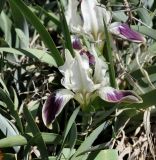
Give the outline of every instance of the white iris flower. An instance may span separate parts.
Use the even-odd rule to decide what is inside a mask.
[[[111,15],[109,11],[106,10],[105,6],[99,6],[100,4],[96,1],[98,0],[82,0],[80,6],[80,12],[78,12],[78,8],[79,2],[76,0],[69,0],[68,4],[68,8],[66,12],[66,16],[67,22],[71,31],[74,32],[78,32],[78,33],[82,32],[88,35],[89,35],[90,38],[95,41],[99,41],[103,39],[104,33],[104,20],[107,25],[109,23],[111,19]]]
[[[74,33],[84,33],[89,36],[91,40],[98,43],[104,40],[104,20],[107,27],[108,25],[108,30],[113,34],[123,39],[134,42],[139,43],[143,43],[147,42],[143,35],[139,33],[132,30],[127,24],[118,22],[110,23],[111,21],[111,12],[107,10],[105,6],[98,3],[97,0],[81,0],[81,2],[78,2],[78,0],[69,0],[68,5],[68,7],[66,13],[66,19],[70,30]],[[78,7],[80,4],[80,11],[78,11]]]
[[[100,58],[96,56],[91,55],[88,51],[80,50],[82,51],[76,51],[74,59],[69,52],[70,51],[66,51],[65,56],[65,61],[64,65],[60,66],[59,69],[63,76],[61,82],[65,89],[61,89],[57,90],[50,95],[46,101],[43,107],[42,114],[43,121],[45,125],[49,128],[52,128],[52,123],[62,110],[68,101],[73,98],[74,99],[79,102],[80,105],[83,111],[87,107],[89,107],[94,98],[98,96],[105,101],[113,103],[119,103],[123,102],[132,103],[138,103],[142,102],[142,99],[133,92],[134,91],[118,90],[111,87],[110,87],[109,83],[109,79],[107,75],[107,64]]]

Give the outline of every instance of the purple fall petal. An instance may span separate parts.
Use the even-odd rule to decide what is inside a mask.
[[[72,92],[65,89],[61,89],[63,90],[58,90],[54,92],[48,97],[43,106],[42,111],[42,118],[45,125],[50,129],[52,129],[52,124],[55,119],[59,114],[62,110],[67,102],[73,97],[73,93]]]
[[[88,51],[82,49],[80,52],[80,55],[86,55],[87,56],[89,60],[89,64],[91,65],[95,65],[95,59],[94,55],[93,55]]]
[[[124,24],[117,22],[115,22],[111,24],[110,27],[110,31],[111,33],[120,37],[124,39],[126,39],[133,42],[142,43],[146,42],[146,38],[145,40],[144,36],[137,32],[131,29],[128,25],[124,23]]]
[[[128,91],[124,90],[118,90],[110,87],[106,87],[102,89],[100,89],[99,94],[99,95],[103,100],[114,103],[119,103],[123,102],[128,103],[142,103],[142,99],[132,91],[126,90]]]
[[[120,26],[119,27],[120,34],[127,38],[128,40],[136,42],[145,42],[145,40],[144,36],[137,32],[132,30],[127,24],[123,24]]]

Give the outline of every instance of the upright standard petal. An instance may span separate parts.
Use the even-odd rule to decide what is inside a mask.
[[[67,23],[69,27],[72,32],[79,32],[81,29],[82,25],[82,21],[80,15],[78,13],[77,8],[79,4],[78,0],[69,0],[68,3],[68,5],[67,10],[65,16],[66,14],[66,17]]]
[[[76,51],[76,56],[74,60],[74,63],[72,64],[71,71],[71,78],[72,90],[75,92],[86,93],[90,92],[89,93],[94,91],[94,84],[90,77],[91,77],[90,73],[89,58],[88,59],[87,55],[81,55],[77,52]]]
[[[110,31],[111,33],[120,37],[127,40],[134,42],[141,43],[145,43],[146,41],[145,37],[139,33],[135,31],[134,31],[126,24],[124,24],[117,22],[113,23],[110,25]]]
[[[104,27],[103,20],[105,20],[105,23],[108,24],[111,18],[110,12],[107,11],[105,7],[106,6],[100,6],[100,4],[96,1],[98,0],[82,0],[81,5],[81,11],[83,19],[83,30],[87,33],[88,33],[93,36],[93,38],[95,41],[102,40],[104,31]]]
[[[74,96],[73,92],[70,91],[65,89],[60,89],[62,90],[58,90],[52,93],[45,102],[42,109],[42,118],[45,125],[46,126],[50,129],[52,129],[52,124],[55,119],[60,113],[68,101]]]
[[[99,95],[103,100],[114,103],[119,103],[123,102],[128,103],[142,103],[142,101],[141,97],[140,97],[136,94],[135,93],[135,92],[128,90],[118,90],[111,87],[102,87],[104,88],[100,88],[99,91]]]

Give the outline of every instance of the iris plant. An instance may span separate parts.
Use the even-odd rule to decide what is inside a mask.
[[[71,99],[75,99],[80,105],[83,111],[87,110],[88,108],[96,97],[99,97],[105,101],[113,103],[119,103],[123,102],[128,103],[141,103],[142,99],[134,92],[129,90],[119,90],[111,87],[109,83],[109,77],[107,72],[108,68],[107,64],[102,57],[98,57],[94,46],[91,51],[90,51],[83,48],[79,39],[75,38],[72,41],[73,47],[75,50],[75,57],[72,57],[69,51],[66,49],[65,58],[65,64],[61,66],[57,69],[62,73],[63,77],[61,80],[61,82],[64,87],[65,88],[57,90],[50,95],[45,102],[42,111],[42,115],[43,121],[46,126],[51,129],[53,122],[60,113],[65,106]],[[135,42],[145,42],[145,38],[140,34],[136,32],[129,28],[127,24],[118,23],[114,23],[110,24],[111,16],[110,12],[106,10],[105,6],[100,6],[96,0],[81,0],[79,3],[78,0],[69,0],[68,7],[66,14],[67,22],[71,31],[75,33],[84,33],[88,35],[91,39],[95,41],[99,41],[103,40],[104,36],[104,20],[110,32],[124,39]],[[80,2],[80,9],[79,11],[78,7]]]
[[[96,57],[98,56],[92,54],[88,51],[84,49],[80,49],[82,50],[75,50],[75,57],[73,58],[70,53],[66,49],[65,58],[65,64],[59,67],[59,71],[62,73],[63,77],[61,80],[61,82],[65,89],[61,89],[57,90],[50,95],[47,99],[43,107],[42,111],[42,115],[43,121],[46,126],[51,129],[52,127],[52,123],[59,114],[70,99],[75,99],[80,105],[82,110],[86,110],[90,105],[95,98],[99,96],[99,97],[105,101],[113,103],[119,103],[123,102],[132,103],[141,103],[142,99],[132,91],[126,90],[120,90],[110,87],[109,80],[107,73],[107,64],[102,58]]]

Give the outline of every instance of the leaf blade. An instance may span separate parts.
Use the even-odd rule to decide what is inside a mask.
[[[13,1],[12,1],[20,10],[29,22],[33,25],[40,35],[42,39],[45,44],[49,49],[51,51],[51,55],[53,56],[58,66],[63,64],[63,60],[57,48],[56,47],[54,42],[50,35],[47,31],[45,27],[42,24],[38,18],[24,3],[20,0],[15,0]]]

